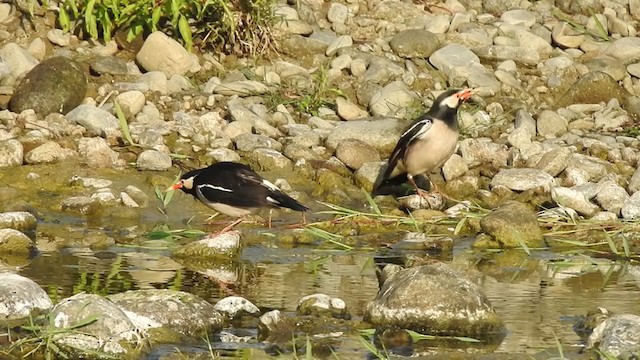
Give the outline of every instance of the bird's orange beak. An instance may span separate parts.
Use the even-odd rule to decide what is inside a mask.
[[[184,186],[183,185],[181,182],[175,183],[177,184],[172,185],[165,190],[165,192],[171,191],[174,190],[180,189]]]
[[[469,99],[473,94],[473,89],[469,88],[465,88],[457,93],[457,95],[460,100],[465,101]]]

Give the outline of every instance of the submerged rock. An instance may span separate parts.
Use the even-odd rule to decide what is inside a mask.
[[[226,314],[230,318],[235,318],[246,314],[253,315],[260,313],[260,309],[248,300],[242,297],[236,296],[229,296],[224,298],[219,301],[214,305],[214,309],[220,312]]]
[[[400,270],[389,276],[374,299],[367,306],[363,319],[378,328],[399,328],[413,330],[423,334],[482,337],[502,336],[505,330],[501,319],[495,312],[489,301],[478,286],[444,264],[435,264]]]
[[[507,248],[513,248],[525,246],[529,247],[540,248],[545,246],[542,230],[539,225],[535,212],[521,202],[510,201],[496,209],[481,219],[480,224],[484,232],[497,242],[500,247]]]
[[[608,318],[594,328],[586,343],[587,349],[595,349],[608,356],[603,358],[608,358],[611,356],[617,359],[634,359],[640,357],[640,316],[632,314],[616,314]]]
[[[351,315],[348,310],[346,304],[342,299],[331,297],[327,295],[318,293],[318,294],[307,295],[299,300],[297,308],[298,315],[308,315],[313,314],[317,316],[329,316],[347,320],[351,319]]]
[[[133,323],[140,327],[147,323],[147,328],[157,328],[161,327],[166,330],[194,336],[215,333],[222,329],[223,321],[223,316],[208,302],[196,295],[184,292],[165,289],[147,289],[145,290],[133,290],[109,296],[108,298],[125,311]]]
[[[76,356],[71,357],[84,357],[87,353],[96,352],[105,353],[112,356],[117,355],[131,354],[144,340],[141,330],[134,325],[126,314],[114,303],[98,295],[83,293],[64,299],[53,308],[50,314],[52,320],[50,331],[68,328],[91,322],[81,327],[81,331],[61,331],[54,339],[55,343]]]
[[[0,319],[7,324],[11,321],[23,319],[34,318],[38,315],[51,309],[53,305],[47,293],[36,283],[30,279],[17,274],[9,273],[0,273],[0,305]]]
[[[178,257],[189,258],[205,258],[228,257],[234,257],[239,254],[241,247],[241,235],[239,231],[228,231],[221,234],[209,234],[202,239],[183,246],[175,250],[173,255]]]
[[[5,228],[7,229],[0,229],[0,253],[20,254],[26,256],[35,250],[35,246],[32,240],[28,236],[21,232],[17,230],[11,229]]]

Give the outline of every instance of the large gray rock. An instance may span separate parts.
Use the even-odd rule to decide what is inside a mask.
[[[519,191],[524,191],[532,189],[540,188],[546,191],[550,191],[555,184],[555,178],[542,170],[523,168],[513,168],[511,169],[501,169],[493,178],[491,182],[491,187],[504,186],[512,190]]]
[[[621,214],[621,210],[627,200],[630,197],[627,193],[625,189],[616,183],[612,181],[605,181],[600,184],[600,189],[596,197],[596,200],[601,206],[604,210],[617,214],[618,216]]]
[[[134,323],[142,322],[150,325],[151,328],[161,328],[187,335],[200,336],[217,332],[222,329],[223,321],[223,316],[215,309],[213,305],[196,295],[180,291],[165,289],[149,289],[145,290],[133,290],[111,295],[108,298],[127,314]]]
[[[169,155],[153,149],[148,149],[140,153],[137,159],[136,165],[139,170],[164,171],[169,169],[172,165],[172,161]]]
[[[400,270],[389,276],[384,282],[375,298],[367,305],[363,319],[377,328],[399,328],[413,330],[424,334],[481,337],[493,336],[504,333],[504,325],[487,298],[478,286],[443,263],[435,264]]]
[[[0,319],[7,321],[22,319],[35,318],[40,314],[47,311],[53,307],[53,305],[47,293],[36,283],[30,279],[17,274],[9,273],[0,273],[0,305]]]
[[[49,141],[35,148],[30,151],[25,155],[24,159],[27,164],[34,164],[51,163],[66,159],[78,155],[75,151],[71,149],[61,147],[57,142],[53,141]]]
[[[175,74],[182,75],[186,73],[194,66],[193,61],[189,53],[176,41],[170,38],[159,30],[149,35],[136,55],[136,59],[143,68],[148,71],[163,71],[168,78]]]
[[[31,70],[38,65],[38,60],[26,50],[11,41],[0,48],[0,57],[3,63],[8,65],[10,71],[14,78],[18,78]]]
[[[397,114],[399,110],[405,111],[405,109],[415,102],[416,98],[415,94],[401,81],[395,81],[386,85],[379,91],[373,94],[369,103],[370,112],[375,116],[393,116]]]
[[[452,69],[458,67],[468,67],[475,63],[480,63],[480,60],[476,54],[464,46],[459,44],[449,44],[434,52],[429,58],[430,63],[439,70],[448,76]]]
[[[83,357],[89,352],[99,351],[112,356],[117,355],[132,354],[135,350],[144,340],[140,328],[136,327],[126,314],[114,303],[98,295],[81,293],[62,300],[51,310],[50,317],[55,320],[50,323],[51,331],[68,328],[82,324],[91,319],[96,319],[91,323],[82,327],[82,331],[62,331],[53,339],[57,345],[76,355],[71,357]]]
[[[23,161],[24,155],[23,145],[18,140],[14,139],[7,139],[9,140],[0,141],[0,168],[4,168],[17,166],[22,165]]]
[[[567,168],[570,162],[571,156],[571,150],[566,147],[558,147],[547,152],[543,155],[537,163],[535,168],[543,171],[554,177],[558,175]]]
[[[616,314],[611,316],[594,328],[586,343],[587,349],[596,349],[601,352],[617,359],[632,359],[640,357],[640,316],[632,314]]]
[[[35,230],[37,225],[37,220],[35,216],[28,212],[22,211],[18,211],[14,212],[8,212],[0,213],[0,228],[9,228],[17,230],[23,232],[27,232]]]
[[[69,121],[81,125],[92,135],[105,137],[111,134],[119,134],[120,130],[119,121],[114,115],[103,109],[90,104],[82,104],[70,111],[66,116]]]
[[[546,138],[554,138],[562,135],[567,132],[568,122],[565,118],[559,115],[555,112],[548,110],[544,110],[538,115],[537,124],[537,130],[540,135]]]
[[[621,210],[621,214],[624,219],[631,220],[640,218],[640,191],[631,195],[625,202]]]
[[[590,202],[584,193],[570,188],[562,187],[554,187],[551,192],[552,198],[557,204],[575,210],[580,214],[589,217],[591,217],[601,210],[598,206]]]
[[[78,152],[83,160],[89,167],[100,168],[116,168],[124,166],[125,162],[120,158],[119,154],[110,148],[109,145],[105,139],[95,137],[97,138],[80,138],[78,145]]]
[[[78,63],[66,57],[53,57],[44,61],[32,69],[24,78],[15,91],[9,104],[9,110],[18,113],[31,108],[39,115],[43,117],[55,112],[64,114],[77,107],[83,101],[87,88],[87,81],[84,72]]]
[[[305,296],[300,299],[296,310],[299,315],[306,315],[325,316],[348,320],[351,320],[351,315],[348,310],[346,303],[342,299],[329,296],[325,294],[319,293]]]
[[[543,234],[538,222],[535,212],[525,205],[519,202],[511,201],[502,205],[481,219],[480,224],[483,231],[497,242],[500,247],[507,248],[515,248],[524,246],[538,248],[544,247],[545,243],[543,238]]]
[[[240,316],[249,315],[255,315],[260,313],[260,309],[251,302],[243,297],[235,296],[229,296],[220,300],[214,305],[214,309],[230,318],[235,318]]]
[[[412,29],[399,32],[394,35],[389,44],[394,52],[398,54],[399,56],[407,58],[427,58],[433,54],[439,47],[439,41],[436,35],[426,30],[420,29]]]
[[[177,257],[188,258],[198,258],[202,259],[215,258],[223,258],[234,257],[239,254],[242,245],[241,240],[241,235],[239,231],[228,231],[221,234],[211,234],[200,240],[189,243],[175,250],[173,255]]]
[[[378,151],[370,145],[356,139],[346,139],[337,146],[335,156],[348,167],[357,171],[363,164],[373,162],[378,162],[381,160]]]
[[[395,118],[372,118],[365,120],[356,120],[339,123],[329,134],[326,140],[326,145],[331,148],[336,148],[342,142],[347,139],[357,139],[375,148],[382,154],[390,154],[396,144],[397,140],[403,129],[403,128],[409,124]]]

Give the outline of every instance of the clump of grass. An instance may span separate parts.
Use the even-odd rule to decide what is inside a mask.
[[[315,116],[318,115],[318,110],[322,107],[334,107],[336,97],[347,97],[340,89],[334,87],[328,75],[328,69],[325,67],[319,67],[312,75],[312,80],[310,84],[310,88],[302,89],[294,85],[285,85],[275,92],[272,93],[267,99],[269,108],[274,108],[278,105],[292,106],[296,112]]]
[[[63,30],[73,32],[80,29],[91,38],[109,41],[117,31],[125,31],[128,42],[142,34],[160,30],[182,40],[187,49],[191,50],[193,46],[206,47],[213,47],[226,52],[251,53],[262,52],[272,44],[273,37],[269,29],[274,20],[272,12],[273,0],[259,0],[253,1],[235,0],[207,1],[197,0],[61,0],[58,6],[58,21]]]
[[[572,18],[570,16],[559,11],[554,11],[553,15],[560,20],[564,21],[567,23],[580,34],[586,35],[591,37],[598,41],[609,41],[610,39],[607,30],[596,15],[592,8],[589,12],[596,25],[597,31],[593,31],[587,28],[582,24],[578,22]]]

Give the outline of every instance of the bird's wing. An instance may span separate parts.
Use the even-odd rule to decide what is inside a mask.
[[[432,126],[433,120],[428,116],[417,121],[404,131],[404,132],[400,137],[388,161],[388,163],[383,179],[388,179],[391,174],[398,164],[398,161],[404,158],[407,149],[411,143],[425,135]]]
[[[196,176],[195,183],[196,190],[200,199],[206,202],[213,203],[221,203],[238,207],[248,208],[264,206],[264,200],[268,195],[268,188],[262,184],[261,179],[258,175],[249,169],[231,169],[234,171],[223,171],[217,172],[215,176],[208,177],[205,181],[200,181]]]

